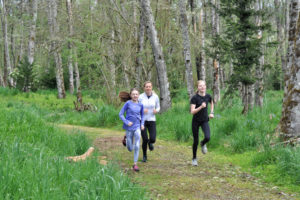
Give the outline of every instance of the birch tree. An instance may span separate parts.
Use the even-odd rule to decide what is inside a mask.
[[[28,62],[31,66],[33,64],[34,60],[35,45],[36,35],[36,29],[37,11],[37,0],[31,0],[29,1],[30,9],[31,22],[29,34],[28,47]]]
[[[285,38],[283,32],[283,25],[281,17],[281,8],[282,8],[280,4],[279,0],[274,0],[275,10],[276,29],[277,33],[278,48],[276,50],[276,63],[278,66],[280,60],[281,62],[281,66],[283,73],[285,70],[286,66],[286,62],[285,58],[283,45],[285,40]]]
[[[205,1],[203,1],[200,11],[200,18],[199,22],[200,32],[200,41],[201,47],[199,59],[200,68],[199,72],[198,79],[206,81],[206,73],[205,50],[205,23],[206,13],[204,5]]]
[[[182,31],[183,44],[183,48],[185,64],[186,69],[185,72],[188,93],[190,98],[192,98],[194,92],[193,83],[193,77],[191,59],[190,42],[188,28],[188,24],[186,12],[186,5],[185,0],[180,0],[179,4],[180,14],[180,23]]]
[[[66,5],[68,18],[69,39],[70,40],[68,43],[69,54],[68,57],[68,62],[69,80],[69,91],[72,95],[74,92],[74,85],[73,62],[73,45],[74,47],[72,40],[74,34],[73,27],[73,17],[72,8],[72,4],[71,0],[66,0]]]
[[[300,29],[299,6],[299,0],[292,0],[290,4],[290,15],[289,34],[288,41],[289,39],[288,48],[288,59],[287,68],[285,72],[285,87],[283,104],[282,109],[282,115],[280,123],[280,128],[286,139],[300,138]]]
[[[136,83],[136,87],[139,88],[140,88],[142,84],[141,80],[142,76],[143,63],[142,56],[144,50],[145,30],[145,23],[144,16],[141,10],[140,13],[140,18],[138,31],[137,36],[137,45],[136,62]]]
[[[1,20],[2,24],[3,37],[4,49],[4,71],[3,78],[4,86],[7,86],[7,83],[10,87],[14,87],[14,82],[12,76],[11,78],[12,71],[12,67],[9,48],[8,34],[8,30],[7,17],[8,13],[6,8],[7,2],[7,0],[2,0]]]
[[[59,40],[58,36],[59,30],[59,26],[57,22],[57,5],[56,0],[47,0],[48,6],[48,21],[50,36],[50,50],[51,52],[54,56],[56,67],[56,81],[58,92],[58,98],[60,99],[65,98],[66,94],[65,95],[65,90],[63,74],[62,61],[60,50]]]
[[[166,66],[162,50],[162,48],[158,39],[157,32],[154,24],[154,20],[149,0],[140,0],[142,11],[143,16],[144,14],[145,23],[148,33],[148,37],[150,41],[154,58],[156,66],[156,68],[158,79],[160,91],[160,92],[161,113],[167,110],[171,107],[171,101],[169,87],[169,83],[167,75]]]
[[[69,79],[69,83],[70,93],[73,94],[74,92],[74,74],[75,76],[76,90],[78,93],[80,86],[80,75],[78,67],[77,55],[77,51],[73,41],[74,37],[74,30],[73,25],[74,27],[73,12],[73,7],[72,0],[67,0],[66,3],[68,18],[68,19],[69,39],[72,40],[68,42],[69,53],[68,57],[68,61]],[[74,70],[73,67],[73,63],[74,65]]]
[[[217,103],[220,99],[220,85],[219,74],[220,76],[219,69],[219,56],[217,52],[215,50],[213,61],[213,70],[214,68],[213,76],[213,95],[214,103]],[[216,11],[216,7],[217,9],[219,6],[219,0],[214,0],[214,6],[212,10],[212,29],[213,27],[212,33],[215,38],[219,35],[220,32],[219,31],[220,28],[219,23],[219,15]]]
[[[261,107],[263,106],[263,92],[264,88],[263,83],[263,70],[264,60],[264,56],[263,53],[259,59],[259,63],[256,66],[256,79],[257,79],[255,83],[255,104]],[[255,3],[256,11],[264,10],[263,9],[262,4],[264,3],[260,0],[257,0]],[[261,26],[262,22],[261,16],[256,16],[256,24],[259,28]],[[262,40],[262,37],[263,33],[261,29],[258,30],[258,36],[257,34],[258,39]]]

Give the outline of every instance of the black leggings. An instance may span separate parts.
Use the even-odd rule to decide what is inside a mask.
[[[156,139],[156,122],[154,121],[145,121],[144,127],[146,128],[142,131],[141,132],[142,137],[143,141],[142,146],[143,151],[143,155],[146,156],[147,154],[147,147],[148,143],[155,143]],[[147,129],[148,129],[150,139],[148,138]]]
[[[205,145],[210,139],[210,128],[208,122],[198,122],[193,120],[192,123],[192,129],[194,141],[193,146],[193,159],[196,159],[197,155],[197,149],[199,142],[199,127],[201,126],[203,132],[205,137],[204,138],[201,142],[201,146]]]

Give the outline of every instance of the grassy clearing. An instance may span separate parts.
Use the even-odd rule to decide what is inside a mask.
[[[246,116],[241,115],[242,107],[240,100],[238,98],[232,99],[232,106],[228,106],[225,102],[220,103],[215,110],[215,118],[210,121],[211,133],[211,140],[208,146],[209,150],[218,154],[216,160],[220,159],[224,163],[232,163],[241,167],[245,170],[253,173],[253,175],[260,177],[267,181],[286,188],[292,191],[300,192],[299,186],[300,182],[300,163],[299,148],[285,147],[279,145],[273,146],[269,144],[278,142],[278,138],[275,134],[274,131],[279,122],[281,115],[281,110],[282,92],[274,91],[269,91],[265,95],[263,108],[256,108]],[[17,107],[22,107],[26,106],[30,112],[50,122],[70,124],[94,127],[106,127],[120,130],[122,125],[118,117],[119,108],[104,104],[101,98],[101,94],[93,93],[86,93],[84,97],[84,102],[90,102],[97,106],[98,110],[95,112],[86,112],[78,113],[73,110],[73,102],[76,98],[69,94],[65,100],[57,100],[55,92],[49,91],[41,91],[37,93],[30,93],[24,94],[14,90],[0,89],[1,98],[0,102],[5,102],[6,108]],[[167,140],[174,140],[191,145],[192,141],[191,124],[192,117],[189,113],[189,104],[187,95],[185,90],[179,90],[173,93],[173,104],[172,109],[165,113],[157,116],[158,137]]]

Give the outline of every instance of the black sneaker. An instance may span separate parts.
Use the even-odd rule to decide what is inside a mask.
[[[153,143],[149,143],[149,150],[152,151],[154,150],[154,147]]]
[[[143,158],[142,162],[147,162],[147,156],[143,156]]]
[[[125,135],[122,141],[122,143],[126,148],[126,135]]]

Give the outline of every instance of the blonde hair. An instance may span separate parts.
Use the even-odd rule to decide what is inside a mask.
[[[198,80],[197,83],[198,86],[200,83],[204,83],[206,86],[206,81],[202,80]]]
[[[197,87],[200,83],[204,83],[205,87],[206,85],[206,81],[202,80],[198,80],[197,83]],[[195,93],[197,94],[198,92],[198,87]]]

